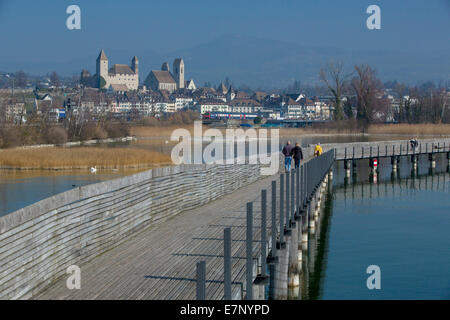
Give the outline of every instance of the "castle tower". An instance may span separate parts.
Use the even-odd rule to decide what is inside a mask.
[[[184,62],[182,58],[178,58],[174,60],[173,67],[173,75],[175,80],[177,84],[177,89],[184,88]]]
[[[166,62],[165,61],[162,65],[161,69],[162,71],[166,71],[170,72],[169,64]]]
[[[103,49],[101,51],[96,61],[96,74],[104,77],[108,75],[108,59]]]
[[[139,65],[138,58],[135,56],[134,56],[131,62],[131,68],[135,74],[138,74],[139,71],[138,66]]]
[[[98,77],[103,77],[106,82],[106,86],[108,83],[108,59],[103,49],[101,51],[96,61],[96,73]]]

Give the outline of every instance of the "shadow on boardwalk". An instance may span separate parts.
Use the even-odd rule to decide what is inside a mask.
[[[258,241],[260,224],[260,198],[261,190],[270,186],[271,181],[279,176],[268,176],[261,179],[230,194],[196,209],[186,211],[156,226],[148,228],[118,246],[99,256],[92,261],[81,266],[81,290],[67,290],[65,277],[59,280],[51,287],[34,298],[41,299],[195,299],[196,287],[196,263],[202,260],[206,261],[207,271],[207,299],[223,299],[223,228],[232,227],[233,292],[242,292],[245,279],[245,237],[246,213],[243,209],[247,202],[254,201],[255,250],[254,254],[255,260],[259,252],[260,241]]]

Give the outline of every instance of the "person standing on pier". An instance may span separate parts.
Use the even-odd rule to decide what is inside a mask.
[[[322,155],[323,151],[322,147],[321,147],[320,143],[316,143],[318,144],[315,146],[314,152],[314,156],[316,157]]]
[[[291,152],[291,154],[293,157],[295,164],[295,169],[298,169],[300,165],[300,161],[304,159],[303,158],[302,148],[301,148],[299,143],[297,142]]]
[[[292,150],[293,149],[290,141],[287,141],[287,144],[283,147],[282,152],[285,157],[285,169],[288,173],[290,171],[291,167],[292,158],[291,154]]]
[[[418,145],[418,143],[417,138],[414,138],[410,140],[410,144],[413,151],[413,155],[414,154],[416,153],[416,149]]]

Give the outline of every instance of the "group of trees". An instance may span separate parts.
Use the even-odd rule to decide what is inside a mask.
[[[449,97],[446,86],[442,83],[436,87],[433,83],[428,82],[419,87],[411,87],[395,82],[386,83],[392,91],[393,96],[389,101],[384,92],[385,86],[377,77],[374,69],[365,64],[354,66],[353,72],[345,73],[343,62],[330,62],[325,69],[320,69],[320,79],[326,86],[333,97],[334,103],[334,119],[338,121],[346,119],[356,118],[364,127],[374,122],[385,121],[388,117],[396,122],[417,123],[429,122],[434,123],[450,123],[450,115],[446,110],[449,106]],[[356,115],[353,113],[356,108]]]
[[[356,107],[356,118],[365,126],[376,121],[384,121],[386,116],[389,103],[383,96],[383,84],[376,76],[376,71],[369,66],[364,64],[354,66],[353,72],[345,73],[343,62],[330,62],[326,68],[320,70],[320,79],[326,86],[333,97],[334,103],[334,119],[338,121],[354,117],[353,110]]]
[[[408,88],[408,95],[402,97],[399,102],[398,108],[394,114],[395,119],[399,122],[408,123],[450,123],[450,112],[448,111],[450,104],[450,97],[444,88],[432,88],[424,92],[415,86],[414,88]]]
[[[109,121],[104,123],[94,120],[87,120],[82,123],[78,123],[69,118],[62,123],[56,123],[49,121],[44,114],[34,114],[28,118],[27,123],[20,126],[9,125],[0,127],[0,148],[14,147],[27,145],[44,144],[62,144],[71,141],[80,141],[94,139],[116,138],[128,136],[130,135],[131,128],[130,124],[123,121]]]

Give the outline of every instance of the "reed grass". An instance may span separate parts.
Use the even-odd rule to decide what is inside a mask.
[[[365,133],[372,134],[395,135],[450,135],[450,124],[376,124],[370,125],[368,129],[364,130],[353,121],[344,121],[339,123],[330,123],[302,128],[280,128],[279,132],[280,136],[305,135],[356,134],[361,134]],[[155,138],[155,142],[159,138],[164,139],[163,142],[170,141],[170,137],[173,131],[180,128],[187,129],[193,137],[193,125],[185,125],[181,126],[163,126],[159,127],[139,126],[132,127],[131,132],[132,136],[151,138]],[[203,131],[207,130],[209,126],[203,126]],[[217,128],[221,131],[225,134],[224,128]]]
[[[377,124],[369,126],[367,133],[372,134],[377,134],[408,135],[415,135],[419,136],[426,135],[450,135],[450,124]]]
[[[30,169],[56,169],[61,170],[80,169],[84,169],[92,167],[97,167],[97,169],[140,168],[156,166],[164,164],[171,164],[170,156],[159,152],[134,148],[111,148],[91,147],[69,148],[58,148],[22,149],[7,149],[0,151],[0,168],[7,168]]]
[[[133,126],[130,132],[132,136],[141,137],[154,137],[169,138],[174,130],[182,128],[188,130],[192,136],[193,132],[194,126],[193,124],[191,125],[186,125],[178,126],[174,125],[166,126]]]

